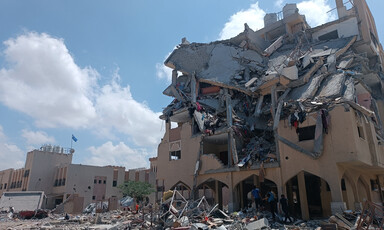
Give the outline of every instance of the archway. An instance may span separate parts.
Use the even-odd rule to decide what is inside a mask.
[[[190,187],[183,182],[181,181],[177,182],[174,186],[172,186],[170,190],[174,190],[175,189],[180,192],[180,193],[184,198],[188,200],[189,199],[191,198],[191,191]]]
[[[263,180],[265,181],[260,181],[260,179],[258,175],[251,175],[238,183],[235,187],[235,191],[234,189],[235,195],[235,201],[238,205],[237,209],[243,209],[248,207],[252,205],[252,199],[251,192],[252,190],[255,186],[259,188],[260,190],[261,195],[264,196],[271,190],[277,195],[277,186],[273,181],[266,179]]]
[[[355,208],[355,200],[356,202],[355,192],[353,188],[353,183],[345,174],[340,181],[343,199],[344,202],[346,203],[347,209],[352,210],[356,209]]]
[[[219,209],[223,209],[223,207],[227,206],[229,201],[229,189],[227,185],[221,181],[210,178],[199,185],[197,186],[198,192],[198,197],[206,196],[205,197],[205,198],[210,205],[213,205],[218,204]]]
[[[330,206],[332,200],[330,188],[327,182],[323,179],[317,176],[307,172],[303,171],[289,180],[286,184],[286,188],[287,196],[291,213],[296,217],[306,219],[311,218],[322,217],[331,215],[331,204]]]
[[[358,197],[360,202],[364,203],[366,200],[370,200],[369,191],[369,187],[360,176],[357,182]]]

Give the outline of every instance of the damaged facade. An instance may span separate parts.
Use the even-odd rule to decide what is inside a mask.
[[[205,44],[189,43],[185,38],[166,60],[165,65],[173,69],[172,83],[163,93],[175,99],[165,108],[161,117],[167,124],[166,132],[158,148],[158,157],[151,160],[153,171],[157,173],[157,188],[159,192],[177,188],[186,198],[196,198],[205,195],[209,201],[218,203],[220,208],[226,206],[232,212],[248,206],[251,202],[250,191],[255,186],[260,187],[263,195],[271,188],[279,196],[284,193],[288,198],[292,213],[305,219],[329,215],[344,210],[361,210],[363,201],[383,202],[384,174],[384,137],[383,126],[384,110],[382,61],[384,57],[382,47],[379,42],[374,20],[365,0],[355,0],[348,11],[341,0],[336,0],[338,19],[314,28],[309,28],[304,15],[300,15],[295,4],[288,4],[284,7],[280,21],[277,14],[266,14],[265,27],[255,32],[245,24],[245,31],[230,39]],[[176,122],[179,126],[171,129],[171,122]]]

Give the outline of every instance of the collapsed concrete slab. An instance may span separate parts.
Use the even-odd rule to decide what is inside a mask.
[[[26,191],[22,192],[4,192],[0,199],[0,209],[3,210],[7,210],[11,207],[13,207],[15,212],[24,211],[22,210],[29,211],[35,211],[35,210],[43,208],[44,200],[45,200],[45,196],[43,191]]]

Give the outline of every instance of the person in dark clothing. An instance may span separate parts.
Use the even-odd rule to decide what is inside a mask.
[[[271,214],[272,214],[273,219],[275,219],[276,204],[276,200],[275,195],[271,189],[270,192],[267,193],[267,195],[266,199],[269,205]]]
[[[259,207],[261,206],[261,199],[262,201],[260,191],[257,187],[253,187],[255,188],[251,191],[253,192],[251,192],[255,202],[256,211],[259,211]]]
[[[284,194],[282,194],[279,202],[280,204],[280,208],[284,213],[285,217],[284,222],[287,223],[287,218],[292,223],[294,218],[290,217],[289,212],[288,201],[285,197]]]

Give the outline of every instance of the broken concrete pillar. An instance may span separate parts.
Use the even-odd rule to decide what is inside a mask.
[[[172,85],[175,86],[176,86],[177,80],[177,70],[173,70],[172,73]]]
[[[229,177],[228,185],[229,193],[228,191],[229,196],[228,205],[228,212],[231,213],[235,211],[234,206],[235,205],[234,198],[233,180],[233,175],[231,171]]]
[[[338,18],[342,18],[348,15],[348,13],[346,7],[344,5],[343,0],[336,0],[336,4],[338,16]]]
[[[264,96],[262,95],[260,95],[260,98],[259,96],[257,104],[254,115],[257,117],[259,116],[261,112],[261,108],[263,103]]]
[[[191,95],[192,103],[196,103],[196,96],[197,98],[196,91],[196,80],[195,75],[194,73],[191,77]]]

